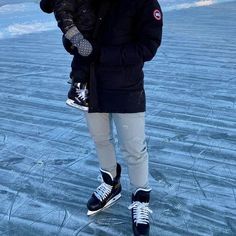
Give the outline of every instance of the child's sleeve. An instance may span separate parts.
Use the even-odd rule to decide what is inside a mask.
[[[73,18],[73,15],[76,9],[75,0],[55,0],[54,10],[54,14],[58,24],[58,26],[62,31],[64,34],[71,28],[75,26]]]

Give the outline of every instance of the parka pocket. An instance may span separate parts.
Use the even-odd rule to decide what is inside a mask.
[[[98,87],[99,87],[104,90],[128,90],[132,91],[134,90],[138,90],[143,87],[143,75],[142,66],[140,65],[133,65],[131,66],[100,66],[97,71],[97,75]]]
[[[132,90],[138,90],[142,88],[143,86],[143,81],[144,73],[143,75],[142,65],[138,64],[137,65],[127,66],[125,66],[125,83],[127,87],[128,88]]]

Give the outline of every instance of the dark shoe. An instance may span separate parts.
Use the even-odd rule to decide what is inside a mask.
[[[136,191],[132,196],[132,204],[128,208],[132,210],[132,220],[133,232],[135,236],[148,236],[150,227],[149,222],[149,213],[152,213],[151,209],[149,209],[149,207],[150,193],[151,189],[144,189],[140,188],[136,190]]]
[[[68,100],[67,98],[66,104],[70,106],[81,110],[88,111],[88,93],[87,84],[79,83],[75,83],[73,84],[72,84],[70,89],[68,93]]]
[[[110,206],[118,200],[121,196],[120,192],[121,192],[120,176],[121,174],[121,167],[117,162],[117,167],[116,171],[117,174],[115,178],[112,177],[111,173],[108,172],[101,169],[101,172],[103,181],[102,183],[96,190],[92,195],[87,204],[88,211],[87,215],[92,215]]]

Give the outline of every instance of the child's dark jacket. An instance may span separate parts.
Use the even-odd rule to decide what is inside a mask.
[[[71,28],[74,26],[76,26],[86,39],[91,39],[92,37],[95,25],[96,19],[92,4],[93,0],[40,0],[40,6],[41,10],[47,13],[54,13],[59,27],[64,34]],[[70,54],[74,55],[73,60],[71,65],[72,69],[70,76],[73,80],[75,82],[85,83],[88,82],[89,76],[88,64],[81,60],[75,47],[72,47],[71,42],[67,39],[63,35],[62,40],[64,47]],[[77,62],[79,59],[79,67]]]

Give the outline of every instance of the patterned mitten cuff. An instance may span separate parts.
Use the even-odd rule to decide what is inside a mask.
[[[84,38],[83,36],[77,28],[78,27],[74,26],[68,30],[65,35],[65,37],[69,40],[70,40],[73,45],[79,44],[79,41],[83,39]]]

